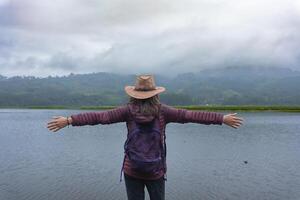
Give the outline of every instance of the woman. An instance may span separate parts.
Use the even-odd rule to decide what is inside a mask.
[[[238,128],[242,123],[243,119],[236,116],[236,113],[224,115],[220,113],[199,111],[191,111],[183,109],[177,109],[159,102],[158,94],[165,91],[165,87],[156,87],[153,75],[139,75],[136,80],[135,86],[126,86],[125,91],[130,97],[130,101],[125,105],[106,111],[81,113],[67,117],[60,116],[56,117],[48,123],[48,129],[55,132],[68,125],[77,126],[103,124],[108,124],[122,122],[126,122],[127,128],[127,139],[124,145],[124,159],[121,171],[120,182],[122,177],[122,173],[124,169],[125,182],[128,200],[144,200],[144,187],[146,186],[151,200],[160,200],[165,199],[166,161],[166,155],[165,130],[166,124],[173,122],[180,123],[186,123],[190,122],[204,124],[215,124],[222,125],[223,123],[234,128]]]

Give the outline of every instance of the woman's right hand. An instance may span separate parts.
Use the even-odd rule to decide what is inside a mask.
[[[53,120],[49,121],[47,125],[47,128],[51,131],[55,132],[63,128],[68,125],[68,121],[66,120],[69,120],[65,117],[61,116],[55,116],[54,115]]]
[[[243,118],[239,117],[236,116],[237,113],[232,113],[234,114],[230,114],[224,115],[223,119],[223,123],[231,127],[236,128],[240,127],[243,123]]]

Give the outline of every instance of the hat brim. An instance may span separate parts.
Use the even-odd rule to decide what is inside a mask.
[[[128,95],[137,99],[146,99],[156,95],[165,91],[165,88],[163,87],[155,87],[155,90],[147,91],[139,91],[135,90],[135,87],[133,86],[125,86],[125,91]]]

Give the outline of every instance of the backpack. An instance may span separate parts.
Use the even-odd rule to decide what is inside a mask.
[[[165,141],[162,136],[159,119],[158,116],[151,121],[152,122],[141,124],[138,123],[133,120],[131,121],[132,125],[132,129],[128,132],[127,139],[124,144],[124,154],[125,152],[123,164],[121,172],[121,177],[124,164],[126,154],[131,163],[132,168],[134,171],[146,174],[154,174],[159,172],[160,170],[165,169],[165,155],[166,157]],[[119,180],[121,181],[122,176]]]

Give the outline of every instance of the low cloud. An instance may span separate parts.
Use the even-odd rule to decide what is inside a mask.
[[[175,74],[183,72],[193,72],[208,68],[215,68],[234,65],[243,66],[270,66],[285,67],[300,70],[300,10],[300,4],[295,1],[277,0],[242,2],[237,0],[225,1],[206,0],[170,1],[165,0],[151,1],[92,0],[74,0],[41,2],[37,0],[0,0],[0,74],[8,76],[19,75],[32,75],[36,76],[63,75],[71,73],[86,73],[103,71],[121,73],[162,73]]]

